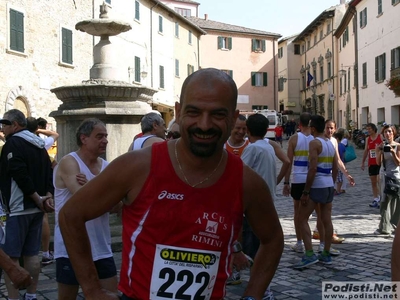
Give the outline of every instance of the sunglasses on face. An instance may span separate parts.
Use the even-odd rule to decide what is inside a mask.
[[[168,139],[177,139],[181,137],[179,136],[181,136],[179,132],[177,132],[169,131],[166,136]]]

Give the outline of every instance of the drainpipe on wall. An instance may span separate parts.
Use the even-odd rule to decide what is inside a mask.
[[[277,110],[277,80],[277,76],[274,76],[274,110],[278,111]],[[273,59],[274,65],[274,74],[277,74],[277,66],[276,62],[277,58],[275,55],[275,39],[273,39],[273,45],[274,61]]]
[[[354,34],[355,52],[355,69],[354,71],[356,75],[355,74],[356,96],[356,118],[357,128],[361,128],[359,122],[359,74],[358,55],[358,26],[355,26]],[[354,19],[355,24],[358,24],[357,13],[356,9],[354,7],[353,11]]]
[[[151,87],[153,88],[153,51],[153,36],[152,29],[153,31],[152,20],[153,8],[157,6],[158,6],[159,2],[157,1],[155,5],[153,5],[150,9],[150,61],[151,79]]]
[[[331,34],[332,40],[332,74],[335,74],[335,51],[334,38],[333,31],[334,33],[333,24],[333,18],[331,18],[331,26],[332,30]],[[332,116],[333,120],[335,120],[339,121],[337,109],[336,112],[336,117],[335,114],[335,105],[338,105],[338,101],[334,100],[330,100],[328,97],[328,101],[334,101],[333,105],[332,106]],[[332,92],[335,96],[335,80],[334,83],[332,86]],[[339,99],[339,95],[338,94],[335,98]]]
[[[305,49],[304,58],[304,64],[306,72],[305,73],[305,78],[306,82],[308,81],[307,60],[307,42],[305,38],[304,40]],[[304,92],[304,103],[306,106],[307,93],[306,88],[308,87],[306,86],[305,85]],[[312,104],[314,102],[311,102],[311,106]]]

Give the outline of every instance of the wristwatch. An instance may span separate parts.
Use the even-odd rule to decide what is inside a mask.
[[[256,300],[256,298],[249,296],[244,297],[240,298],[240,300]]]
[[[234,253],[238,253],[242,251],[242,246],[240,242],[236,241],[233,244],[232,248]]]
[[[302,194],[304,195],[308,195],[311,193],[309,191],[303,190]]]

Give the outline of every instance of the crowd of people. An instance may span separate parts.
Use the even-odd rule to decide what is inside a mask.
[[[0,187],[3,197],[2,206],[7,214],[7,223],[0,252],[1,267],[4,271],[9,300],[19,299],[19,287],[27,287],[24,299],[35,300],[40,267],[39,252],[42,248],[42,266],[55,261],[59,300],[75,300],[80,286],[86,299],[172,299],[181,297],[182,292],[192,299],[221,299],[225,296],[225,285],[241,283],[241,270],[251,266],[250,280],[241,299],[275,299],[269,285],[277,269],[283,250],[284,240],[279,218],[274,205],[277,185],[283,181],[283,195],[293,198],[294,214],[293,218],[297,241],[291,248],[304,255],[292,268],[302,269],[316,263],[332,264],[332,257],[341,253],[330,245],[344,241],[335,234],[331,214],[334,197],[346,192],[345,181],[354,186],[354,180],[346,168],[345,154],[349,135],[345,129],[337,129],[334,120],[325,120],[323,116],[304,113],[300,115],[297,132],[278,126],[276,131],[278,138],[275,142],[264,138],[269,125],[268,118],[258,113],[246,118],[236,110],[237,88],[232,78],[223,72],[212,68],[200,70],[190,75],[183,83],[180,100],[175,104],[176,116],[167,128],[160,114],[154,112],[144,115],[141,121],[141,133],[133,138],[127,153],[109,163],[100,157],[106,152],[108,142],[106,125],[97,118],[84,119],[76,131],[76,150],[56,161],[51,159],[47,150],[59,138],[57,133],[38,127],[38,120],[25,117],[21,111],[14,109],[6,112],[0,122],[6,139],[0,157]],[[400,218],[400,185],[395,189],[399,180],[400,146],[393,139],[397,131],[390,124],[383,127],[381,137],[370,124],[371,134],[362,161],[362,169],[367,158],[374,200],[370,206],[380,208],[381,220],[376,234],[390,234]],[[109,216],[112,212],[122,215],[122,263],[118,281],[117,270],[111,249]],[[55,211],[54,256],[49,250],[50,231],[46,214]],[[316,229],[312,232],[308,220],[314,210],[317,215]],[[284,132],[289,136],[286,154],[282,148],[282,136]],[[312,237],[321,240],[317,254],[312,247]],[[391,177],[392,191],[388,192],[385,177]],[[393,270],[400,269],[400,263],[393,259]],[[382,164],[383,168],[380,184],[377,178]],[[277,170],[276,158],[283,163]],[[400,238],[395,237],[395,246],[400,244]],[[18,265],[21,258],[24,268]]]

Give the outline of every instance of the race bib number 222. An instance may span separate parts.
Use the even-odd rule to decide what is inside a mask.
[[[164,245],[157,245],[155,255],[151,282],[150,291],[150,300],[170,299],[201,300],[207,300],[211,298],[213,289],[217,275],[220,258],[220,252],[200,250],[195,249],[175,247]]]

